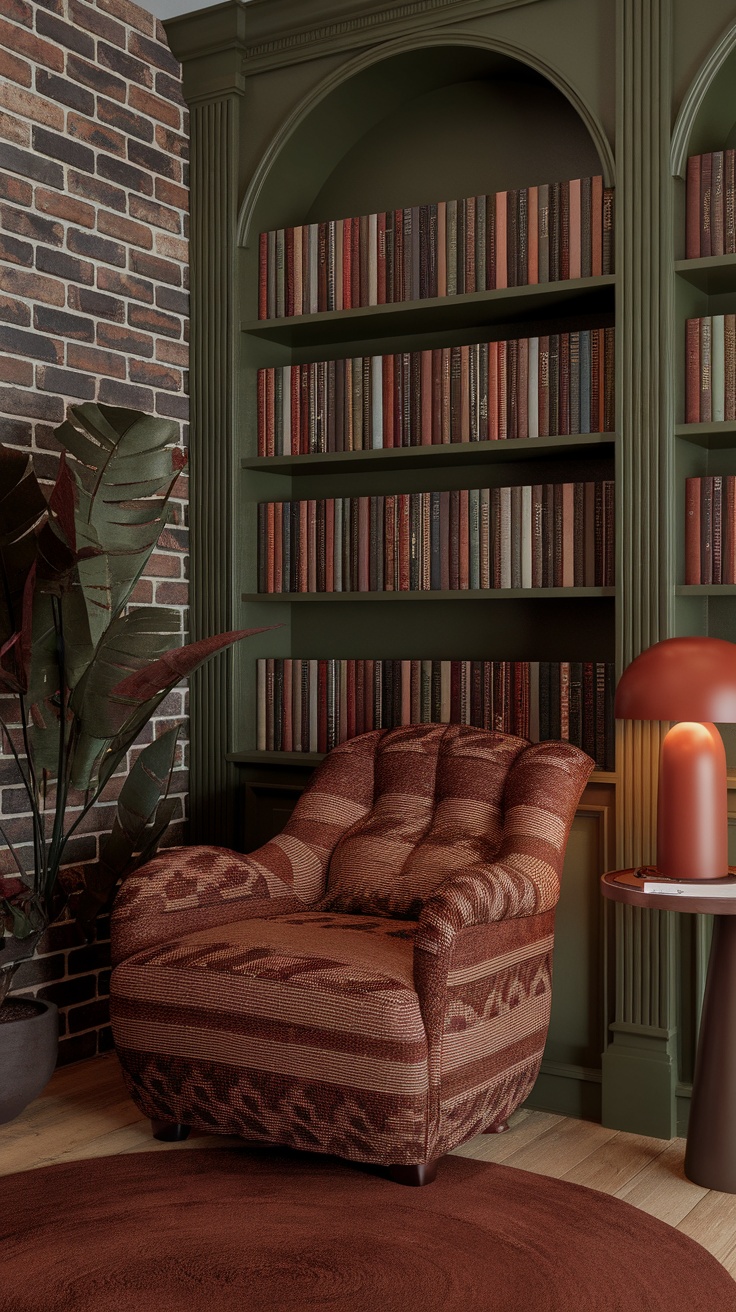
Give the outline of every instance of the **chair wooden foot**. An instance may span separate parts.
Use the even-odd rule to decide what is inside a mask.
[[[510,1128],[508,1121],[501,1121],[493,1124],[485,1129],[482,1133],[487,1134],[499,1134],[508,1131]]]
[[[158,1140],[169,1142],[178,1142],[186,1140],[190,1132],[190,1127],[182,1124],[152,1119],[151,1124],[153,1137]]]
[[[408,1165],[395,1165],[384,1168],[389,1180],[408,1186],[419,1187],[432,1183],[436,1176],[438,1159],[434,1159],[424,1163]]]

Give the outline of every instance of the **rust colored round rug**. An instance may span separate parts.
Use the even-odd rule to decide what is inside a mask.
[[[695,1242],[628,1205],[588,1189],[509,1168],[453,1157],[443,1160],[433,1185],[413,1190],[333,1159],[246,1148],[130,1154],[39,1169],[3,1180],[5,1203],[0,1229],[0,1309],[4,1312],[239,1312],[434,1312],[686,1312],[734,1312],[736,1285],[721,1266]]]

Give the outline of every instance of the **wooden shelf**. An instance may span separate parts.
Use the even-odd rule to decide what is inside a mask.
[[[567,600],[611,598],[615,597],[615,587],[544,587],[526,589],[522,588],[465,590],[426,590],[351,592],[318,592],[242,593],[241,600],[248,603],[343,602],[440,602],[527,600]]]
[[[676,425],[675,435],[692,443],[711,450],[730,449],[736,445],[736,421],[713,421],[704,423]]]
[[[288,475],[323,474],[349,471],[360,472],[379,469],[384,465],[391,469],[413,469],[492,463],[511,463],[543,457],[564,459],[571,457],[608,456],[612,453],[616,438],[614,433],[563,435],[540,438],[530,438],[352,451],[242,458],[241,468],[252,471]]]
[[[459,328],[486,327],[494,322],[503,323],[514,317],[528,318],[538,312],[546,314],[553,309],[566,315],[603,309],[613,310],[615,275],[604,275],[594,278],[571,279],[558,282],[468,293],[455,296],[323,312],[277,319],[246,321],[241,324],[241,331],[261,340],[291,347],[303,346],[318,347],[322,345],[441,330],[449,332]]]
[[[232,752],[227,754],[227,760],[237,765],[280,765],[317,766],[325,757],[326,753],[312,752],[297,752],[256,750],[254,751]],[[589,777],[588,783],[616,784],[618,777],[615,772],[599,770],[594,770]]]
[[[692,585],[678,585],[675,590],[677,596],[712,596],[716,597],[721,596],[736,596],[736,584],[696,584]]]
[[[700,290],[709,295],[736,291],[736,254],[675,261],[675,273]]]

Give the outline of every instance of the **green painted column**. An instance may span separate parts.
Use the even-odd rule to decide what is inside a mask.
[[[166,28],[172,49],[183,64],[183,88],[191,119],[191,344],[190,515],[191,537],[191,636],[193,640],[238,627],[239,610],[234,580],[236,472],[233,435],[238,313],[235,275],[240,104],[244,90],[242,6],[220,9],[211,23],[205,14],[171,21]],[[190,841],[232,844],[235,836],[235,776],[227,759],[233,699],[233,653],[228,652],[214,658],[190,679]]]
[[[618,0],[617,174],[616,183],[617,275],[617,408],[619,437],[617,455],[619,624],[617,660],[620,671],[642,650],[673,632],[674,450],[672,179],[669,172],[672,65],[672,0]],[[603,1057],[602,1122],[613,1127],[663,1137],[675,1135],[676,1037],[675,927],[673,914],[618,906],[609,910],[614,917],[614,1018],[609,1046]],[[618,866],[627,867],[654,860],[657,777],[661,730],[659,724],[622,722],[619,726]]]

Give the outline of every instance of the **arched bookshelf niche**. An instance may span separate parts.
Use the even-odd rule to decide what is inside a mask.
[[[358,60],[293,112],[265,152],[244,197],[239,226],[240,349],[237,442],[242,467],[242,535],[249,547],[238,554],[244,626],[279,623],[280,627],[241,648],[238,704],[233,731],[234,759],[253,761],[256,746],[255,659],[260,656],[307,658],[613,661],[615,646],[615,601],[612,588],[590,597],[573,588],[559,595],[423,597],[422,601],[333,597],[303,602],[293,596],[258,598],[255,551],[258,501],[340,497],[613,478],[614,434],[596,434],[591,441],[484,443],[463,452],[438,449],[359,453],[339,461],[306,457],[273,463],[256,456],[257,372],[258,368],[466,344],[613,325],[614,277],[554,285],[554,292],[525,288],[432,301],[257,321],[259,232],[598,174],[610,185],[614,166],[603,132],[585,107],[537,68],[504,50],[448,39]]]

